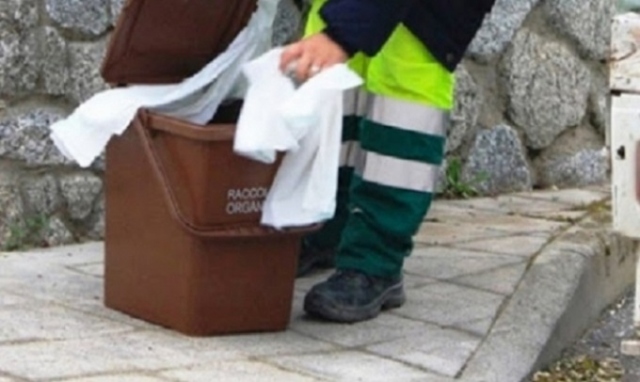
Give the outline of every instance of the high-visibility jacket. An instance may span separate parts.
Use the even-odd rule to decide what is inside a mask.
[[[380,50],[396,27],[402,23],[421,41],[441,64],[452,72],[464,55],[465,51],[480,27],[485,16],[492,8],[495,0],[329,0],[319,12],[327,25],[324,31],[344,49],[351,56],[358,52],[362,52],[369,56],[373,56]]]

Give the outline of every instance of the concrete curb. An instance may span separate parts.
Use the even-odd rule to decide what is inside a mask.
[[[635,280],[635,258],[638,247],[634,241],[620,236],[611,231],[610,217],[605,213],[592,213],[580,223],[552,240],[533,260],[524,278],[496,321],[486,339],[466,366],[459,380],[473,382],[507,382],[524,381],[534,372],[557,358],[563,350],[578,338],[598,317],[603,310],[617,299]]]

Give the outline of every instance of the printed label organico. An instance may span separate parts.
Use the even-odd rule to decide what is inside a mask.
[[[227,193],[227,197],[226,214],[231,215],[246,214],[261,213],[263,203],[269,191],[267,187],[249,187],[247,188],[229,189]]]

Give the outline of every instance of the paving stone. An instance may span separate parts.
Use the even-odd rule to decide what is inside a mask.
[[[558,202],[571,205],[577,207],[587,206],[592,203],[598,202],[607,199],[609,195],[593,190],[577,189],[564,189],[566,190],[552,191],[540,191],[536,192],[519,194],[518,196],[529,198],[546,200],[552,202]]]
[[[291,331],[260,334],[247,334],[234,336],[188,337],[170,330],[160,330],[156,326],[153,330],[136,333],[136,340],[142,343],[155,344],[159,347],[166,347],[179,352],[190,359],[193,364],[202,364],[215,361],[219,358],[226,359],[244,359],[248,357],[254,357],[299,354],[335,350],[335,346],[325,342],[321,342]]]
[[[68,268],[89,276],[102,277],[104,276],[104,262],[99,262],[97,263],[93,263],[70,266]]]
[[[466,218],[472,219],[473,218],[487,217],[490,215],[499,215],[503,213],[499,212],[495,212],[483,210],[478,210],[474,208],[470,208],[463,204],[455,204],[449,201],[443,201],[441,202],[437,202],[433,204],[428,213],[426,221],[433,222],[445,222],[459,220],[463,220]]]
[[[0,382],[15,382],[15,380],[13,379],[2,377],[0,377]]]
[[[483,343],[465,370],[463,377],[473,381],[509,382],[521,379],[528,374],[552,333],[559,337],[564,335],[556,332],[557,319],[566,311],[568,302],[573,298],[579,280],[584,274],[585,260],[577,253],[570,252],[553,247],[544,251],[533,266],[527,273],[522,283],[496,322],[489,337]],[[580,304],[588,304],[583,300]]]
[[[293,332],[228,337],[192,338],[157,328],[153,331],[98,337],[87,340],[78,340],[47,342],[37,342],[19,345],[0,346],[0,369],[20,377],[31,379],[78,378],[83,375],[135,369],[140,370],[155,371],[209,364],[215,362],[247,359],[247,357],[272,356],[330,350],[335,349],[328,344],[311,340]]]
[[[483,337],[487,335],[495,319],[496,318],[482,318],[484,319],[473,320],[461,323],[459,326],[465,328],[465,331],[478,336]]]
[[[307,318],[294,321],[291,325],[292,330],[323,341],[328,341],[335,344],[348,347],[354,347],[367,345],[371,345],[376,343],[390,341],[400,338],[419,334],[427,329],[425,324],[389,314],[382,313],[377,319],[359,323],[358,325],[330,323],[310,318]]]
[[[17,305],[26,304],[29,300],[25,298],[15,295],[9,293],[3,290],[0,294],[0,308],[4,309],[5,308]]]
[[[443,282],[429,285],[421,289],[408,291],[408,302],[401,308],[394,310],[394,314],[413,319],[446,327],[462,329],[477,332],[477,326],[464,324],[484,319],[491,319],[495,317],[504,299],[501,295]],[[484,330],[489,330],[488,325]]]
[[[67,378],[78,377],[92,373],[102,373],[111,372],[115,370],[164,368],[186,366],[195,362],[195,357],[191,358],[180,351],[174,349],[170,346],[157,346],[132,333],[132,335],[99,337],[81,340],[45,342],[34,342],[18,345],[0,346],[0,369],[16,376],[31,380],[51,380],[57,378]]]
[[[557,211],[539,212],[535,212],[527,214],[527,217],[535,218],[567,223],[572,223],[577,222],[584,218],[588,213],[587,209],[580,211]]]
[[[194,348],[198,351],[194,356],[206,355],[208,350],[212,347],[224,348],[228,351],[233,351],[240,355],[251,357],[299,354],[322,351],[335,350],[334,346],[328,343],[318,341],[291,331],[285,332],[254,335],[232,336],[197,340],[200,347],[193,343],[190,348]],[[215,351],[211,360],[215,360]]]
[[[489,211],[496,213],[511,214],[528,214],[536,212],[545,212],[567,210],[571,210],[572,206],[567,204],[547,201],[548,200],[536,200],[532,201],[531,198],[526,198],[518,196],[509,195],[505,195],[495,198],[483,198],[454,201],[449,202],[452,206],[470,208],[478,210]]]
[[[27,263],[35,261],[39,263],[45,262],[49,264],[84,264],[92,262],[99,262],[104,260],[104,242],[91,242],[82,244],[55,247],[53,248],[42,248],[31,250],[27,252],[13,252],[8,254],[10,258],[15,259],[20,262]]]
[[[27,304],[4,308],[0,310],[0,344],[14,341],[35,340],[57,340],[90,338],[98,336],[116,335],[132,330],[132,327],[98,318],[90,315],[77,312],[58,306],[31,302]]]
[[[568,210],[551,210],[527,212],[522,216],[504,212],[472,208],[464,204],[453,204],[443,203],[432,209],[427,219],[428,222],[465,223],[471,223],[476,224],[480,222],[492,229],[497,229],[505,231],[519,230],[511,226],[521,227],[524,226],[528,228],[530,224],[533,231],[555,230],[558,225],[535,221],[530,219],[545,219],[563,223],[570,222],[572,218],[577,218],[583,215],[583,212]],[[530,194],[521,194],[524,199]]]
[[[406,273],[416,275],[430,277],[436,279],[443,280],[450,279],[466,275],[482,273],[509,265],[522,262],[522,258],[506,255],[499,255],[483,252],[472,251],[443,247],[428,247],[426,248],[417,248],[410,257],[406,259],[404,268]]]
[[[530,257],[538,252],[548,243],[549,239],[547,236],[523,235],[516,235],[514,236],[509,236],[485,239],[483,238],[476,240],[450,244],[454,247],[477,251],[482,251],[495,254],[500,254]]]
[[[423,286],[431,284],[437,282],[438,280],[434,278],[421,276],[420,275],[416,275],[405,273],[403,277],[404,288],[408,290],[409,289],[422,288]]]
[[[331,381],[362,381],[373,382],[382,381],[406,382],[410,381],[421,382],[440,382],[447,381],[438,376],[416,369],[388,359],[356,351],[340,351],[338,352],[313,354],[300,356],[278,357],[267,358],[267,360],[282,367],[315,377]]]
[[[310,382],[317,381],[317,379],[281,369],[277,367],[260,362],[254,361],[239,361],[235,362],[216,362],[208,364],[206,367],[199,367],[173,371],[162,373],[162,375],[177,381],[194,382],[228,381],[241,382],[270,382],[274,381],[299,382]]]
[[[529,234],[540,233],[556,233],[569,225],[569,222],[565,221],[556,221],[541,219],[530,218],[521,216],[501,216],[483,222],[490,230],[494,230],[502,232],[507,232],[512,234],[523,233]]]
[[[481,338],[458,331],[431,326],[420,334],[410,336],[391,342],[374,345],[366,349],[370,351],[386,357],[409,363],[419,367],[428,369],[443,375],[454,377],[458,374],[480,343]]]
[[[508,265],[501,267],[477,274],[462,276],[451,280],[458,284],[481,289],[504,295],[509,295],[513,293],[518,283],[522,279],[527,267],[527,262],[523,261],[512,265]]]
[[[18,295],[25,295],[42,299],[44,301],[55,301],[59,303],[68,303],[75,306],[84,305],[97,305],[101,299],[103,287],[103,283],[101,279],[72,271],[62,266],[53,264],[43,256],[41,261],[30,257],[20,257],[10,256],[0,260],[0,288]]]
[[[528,233],[539,232],[555,232],[564,227],[569,223],[565,221],[549,221],[542,219],[538,219],[515,215],[505,215],[489,213],[485,213],[481,211],[475,211],[471,210],[468,214],[461,214],[454,216],[443,218],[446,222],[455,223],[460,223],[470,225],[478,225],[479,223],[489,231],[498,231],[512,233],[524,232]]]
[[[65,382],[166,382],[166,379],[162,379],[155,377],[148,376],[139,374],[118,374],[116,375],[103,376],[93,377],[82,377],[77,379],[65,380]]]
[[[611,184],[605,183],[598,185],[591,185],[583,187],[581,189],[595,192],[608,196],[612,195],[611,194]]]
[[[417,244],[436,245],[442,245],[470,241],[490,237],[503,237],[508,233],[488,229],[490,228],[477,224],[464,224],[455,222],[447,223],[448,222],[440,223],[427,222],[423,223],[414,239]]]

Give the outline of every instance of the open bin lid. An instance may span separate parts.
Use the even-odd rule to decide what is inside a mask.
[[[249,19],[256,8],[257,0],[128,0],[123,9],[110,42],[101,72],[102,76],[109,84],[147,84],[176,83],[196,73],[226,49],[236,36],[247,24]]]

